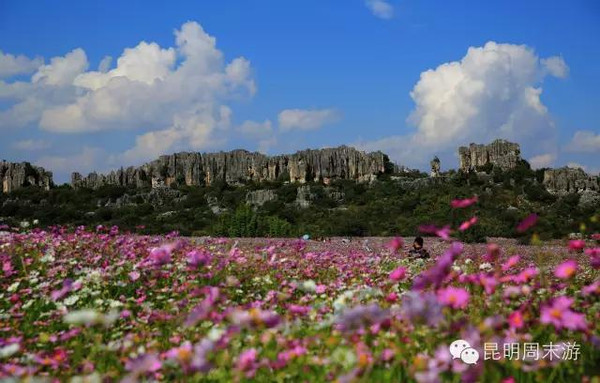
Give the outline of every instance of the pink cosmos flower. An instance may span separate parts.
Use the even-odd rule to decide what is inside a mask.
[[[256,349],[252,348],[242,352],[239,356],[237,360],[236,367],[239,371],[248,371],[254,369],[254,364],[256,361],[258,353]]]
[[[157,266],[161,266],[172,262],[172,258],[171,254],[174,246],[171,244],[169,245],[164,245],[160,247],[152,248],[150,252],[149,258],[152,263]]]
[[[509,326],[514,329],[519,329],[523,327],[524,325],[524,321],[523,316],[521,311],[517,310],[508,315],[508,320]]]
[[[295,315],[299,315],[301,316],[305,315],[309,313],[312,307],[293,304],[291,304],[288,308],[289,312]]]
[[[600,295],[600,281],[597,280],[591,284],[582,288],[582,294],[585,296],[594,294],[596,295]]]
[[[600,248],[596,247],[597,248],[591,248],[585,249],[585,254],[591,257],[596,257],[600,256]]]
[[[517,226],[516,230],[520,233],[524,232],[535,225],[536,224],[538,219],[538,215],[534,213],[528,216],[520,222]]]
[[[539,270],[535,267],[529,267],[523,270],[513,278],[514,282],[519,283],[525,283],[532,279],[534,277],[539,273]]]
[[[187,262],[189,266],[193,268],[197,268],[205,265],[210,262],[210,257],[211,259],[210,253],[204,250],[191,250],[187,255]]]
[[[443,305],[449,306],[456,309],[460,308],[464,308],[467,306],[470,296],[469,292],[462,288],[456,288],[451,286],[444,289],[440,289],[437,293],[438,299]]]
[[[128,275],[131,280],[131,281],[135,281],[140,278],[140,273],[136,271],[133,271],[128,274]]]
[[[587,327],[584,314],[577,313],[569,309],[573,303],[573,299],[565,296],[561,296],[554,299],[548,304],[543,305],[541,309],[541,323],[547,324],[551,324],[558,330],[565,328],[573,330],[585,330]]]
[[[434,225],[423,225],[419,226],[419,231],[423,233],[429,234],[433,234],[443,239],[444,240],[449,240],[451,239],[450,234],[451,234],[451,230],[449,225],[447,225],[441,228],[439,228]]]
[[[516,256],[511,256],[502,266],[502,270],[505,271],[507,271],[514,266],[520,261],[520,256],[518,255],[514,255]]]
[[[584,240],[570,240],[568,246],[570,251],[581,251],[585,248],[586,244]]]
[[[318,294],[322,294],[326,292],[327,288],[327,286],[322,284],[320,284],[316,286],[315,292]]]
[[[562,263],[556,267],[554,272],[555,276],[561,279],[567,279],[571,278],[576,272],[578,267],[577,261],[570,259]]]
[[[387,245],[387,246],[392,252],[396,253],[397,251],[403,247],[403,239],[400,237],[394,237]]]
[[[476,195],[471,198],[463,199],[456,199],[451,201],[451,204],[452,208],[465,208],[472,205],[478,201],[478,197]]]
[[[464,231],[471,227],[472,226],[477,223],[478,219],[477,217],[472,217],[472,218],[466,221],[461,224],[458,230],[460,231]]]
[[[479,282],[484,288],[485,292],[489,295],[493,294],[498,283],[498,281],[495,276],[488,275],[484,273],[481,273],[477,276],[479,276]]]
[[[386,301],[392,303],[396,302],[398,297],[396,293],[394,292],[390,292],[386,297]]]
[[[401,266],[397,268],[390,273],[389,278],[393,281],[399,281],[405,278],[407,269],[404,267]]]

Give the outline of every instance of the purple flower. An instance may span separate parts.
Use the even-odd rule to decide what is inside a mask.
[[[351,331],[370,326],[374,324],[378,324],[389,318],[389,314],[387,310],[382,309],[380,306],[374,303],[367,305],[359,305],[345,310],[336,318],[335,323],[341,331]]]
[[[434,294],[429,292],[426,293],[422,292],[412,291],[404,294],[402,301],[402,313],[414,323],[422,322],[426,323],[430,326],[435,327],[443,320],[442,307]]]
[[[193,250],[187,253],[187,262],[190,267],[195,268],[206,265],[210,262],[211,256],[209,252],[205,250]]]

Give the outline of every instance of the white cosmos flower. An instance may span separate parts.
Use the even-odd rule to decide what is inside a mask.
[[[63,321],[68,324],[79,325],[85,325],[99,323],[103,315],[93,310],[85,309],[83,310],[75,311],[67,313],[63,318]]]
[[[492,269],[492,265],[488,262],[487,262],[480,264],[479,269],[482,270],[490,270]]]
[[[11,293],[16,291],[20,284],[20,282],[18,281],[10,285],[7,289],[8,292],[12,292]]]
[[[70,306],[74,304],[79,300],[79,296],[77,295],[72,295],[64,299],[64,303],[66,306]]]
[[[4,358],[8,358],[16,353],[20,350],[20,345],[17,343],[13,343],[0,349],[0,359]]]

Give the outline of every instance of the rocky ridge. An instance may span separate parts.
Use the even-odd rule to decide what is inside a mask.
[[[48,191],[52,183],[52,173],[41,167],[34,166],[27,162],[16,163],[1,161],[0,164],[0,179],[3,193],[8,193],[26,186],[38,186]]]
[[[521,160],[520,149],[519,144],[500,139],[498,139],[487,145],[471,143],[468,147],[460,147],[458,150],[460,164],[459,169],[465,172],[472,171],[490,164],[504,170],[508,170],[516,167]]]
[[[86,177],[74,172],[71,178],[71,186],[78,187],[96,188],[107,185],[142,187],[153,187],[168,186],[174,182],[187,185],[211,184],[220,180],[233,185],[251,181],[259,182],[265,181],[288,180],[292,182],[304,183],[310,181],[322,182],[326,184],[335,179],[345,179],[369,183],[391,166],[388,157],[382,152],[366,153],[347,146],[340,147],[315,150],[303,150],[290,155],[269,156],[259,153],[242,150],[214,153],[178,153],[171,155],[163,155],[156,160],[138,167],[131,167],[104,174],[91,173]]]

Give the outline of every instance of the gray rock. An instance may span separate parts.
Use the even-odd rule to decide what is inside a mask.
[[[579,168],[562,167],[564,168],[545,170],[544,175],[543,184],[549,192],[558,194],[569,193],[581,193],[585,191],[600,191],[600,177],[588,175],[585,171]]]
[[[460,170],[467,172],[486,165],[491,164],[504,170],[515,168],[521,159],[520,152],[520,148],[519,144],[509,142],[505,140],[497,139],[488,145],[484,145],[472,143],[467,147],[460,147],[458,151],[460,162]]]
[[[29,162],[13,163],[4,161],[0,161],[0,181],[2,185],[1,191],[4,193],[9,193],[13,191],[29,185],[41,187],[45,190],[48,190],[52,184],[52,173],[40,167],[32,166]]]
[[[264,205],[267,202],[272,201],[277,199],[277,195],[275,190],[269,189],[262,189],[248,192],[246,196],[246,203],[255,207]]]
[[[156,160],[138,167],[123,168],[106,174],[91,173],[86,177],[74,172],[71,177],[71,183],[73,187],[97,188],[104,185],[111,185],[141,187],[154,187],[169,186],[174,182],[187,185],[211,184],[217,181],[222,181],[233,185],[251,181],[271,181],[288,179],[292,182],[304,183],[310,181],[328,183],[336,179],[347,179],[362,182],[370,182],[389,167],[389,158],[381,152],[366,153],[347,146],[315,150],[303,150],[290,155],[282,155],[270,157],[260,153],[242,150],[214,153],[179,153],[161,156]]]
[[[589,207],[600,206],[600,193],[596,191],[589,190],[585,190],[580,193],[580,199],[578,205],[585,208]]]
[[[438,177],[440,176],[440,172],[441,164],[439,159],[436,155],[430,163],[431,169],[430,176],[433,177]]]
[[[315,197],[314,192],[313,194],[309,185],[304,185],[297,188],[297,196],[295,202],[296,205],[300,208],[306,208],[310,207],[311,204]]]

